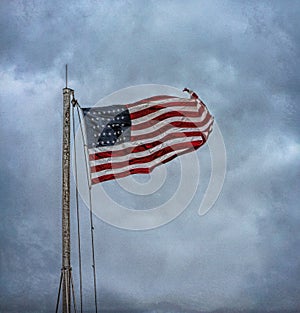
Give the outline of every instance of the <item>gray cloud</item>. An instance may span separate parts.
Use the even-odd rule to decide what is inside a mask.
[[[209,176],[209,157],[207,147],[197,152],[204,174],[197,194],[186,211],[172,223],[156,230],[138,233],[118,230],[95,218],[98,289],[101,309],[113,312],[167,312],[234,311],[257,312],[292,312],[299,309],[299,230],[300,217],[298,208],[299,170],[299,6],[297,1],[210,2],[198,1],[116,1],[106,2],[94,1],[61,3],[61,2],[12,1],[1,3],[1,109],[1,177],[1,286],[0,311],[7,312],[47,312],[54,309],[60,269],[61,143],[61,90],[64,85],[64,64],[69,63],[70,83],[82,105],[93,105],[102,97],[118,89],[132,85],[150,83],[166,84],[180,88],[187,86],[197,90],[216,118],[224,136],[228,159],[228,171],[223,191],[214,208],[204,217],[197,217],[196,213]],[[86,312],[93,309],[91,259],[88,211],[81,205],[85,304]],[[131,197],[124,193],[124,201],[135,207],[159,203],[160,199]],[[78,287],[75,221],[75,210],[72,215],[73,261],[75,280]],[[176,186],[177,160],[167,166],[174,179],[164,187],[170,191]],[[112,181],[106,188],[110,194],[120,190]],[[166,190],[165,198],[171,193]]]

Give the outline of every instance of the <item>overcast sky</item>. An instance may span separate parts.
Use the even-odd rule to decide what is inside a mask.
[[[209,156],[207,147],[200,148],[197,154],[205,175],[192,202],[176,220],[158,229],[140,232],[117,229],[95,217],[95,235],[99,312],[155,312],[160,313],[219,312],[300,312],[300,213],[299,209],[300,157],[300,78],[299,74],[300,40],[300,1],[74,1],[6,1],[0,3],[1,73],[0,117],[1,161],[1,253],[0,312],[54,312],[61,265],[61,181],[62,89],[64,85],[64,64],[69,64],[70,87],[74,89],[81,105],[92,106],[100,99],[121,88],[142,84],[163,84],[178,88],[189,87],[195,90],[207,104],[222,131],[227,151],[227,174],[221,195],[212,210],[202,218],[196,214],[209,177]],[[93,293],[88,209],[81,203],[83,258],[84,312],[93,312]],[[168,175],[162,198],[170,197],[180,177],[179,163],[177,159],[166,166]],[[72,261],[77,296],[79,287],[76,246],[75,210],[72,206]],[[130,195],[125,193],[123,201],[135,208],[143,204],[158,203],[162,199],[154,194],[153,198]],[[118,188],[114,182],[108,182],[105,189],[111,194]]]

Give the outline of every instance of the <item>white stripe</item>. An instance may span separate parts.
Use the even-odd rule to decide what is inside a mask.
[[[167,99],[151,101],[144,103],[131,107],[128,108],[129,111],[133,113],[139,111],[144,110],[142,109],[147,109],[153,106],[160,105],[168,104],[176,102],[193,103],[195,102],[195,99],[177,98],[171,98]]]
[[[192,132],[198,131],[198,128],[174,128],[176,127],[168,129],[164,132],[159,134],[157,136],[142,140],[143,141],[139,140],[128,142],[126,142],[112,146],[105,146],[94,148],[90,148],[88,153],[92,154],[110,151],[119,151],[128,148],[133,148],[140,145],[149,143],[163,139],[164,137],[173,133]]]
[[[206,126],[208,127],[204,130],[202,132],[205,137],[206,141],[208,137],[208,133],[211,129],[213,124],[211,123],[211,124]],[[213,119],[212,120],[213,122]]]
[[[114,156],[97,160],[90,161],[90,166],[95,166],[107,163],[115,163],[119,162],[128,161],[132,159],[144,157],[148,156],[156,152],[173,145],[175,144],[182,143],[187,143],[193,141],[197,141],[202,140],[202,136],[194,136],[192,137],[187,137],[170,139],[152,148],[147,150],[134,153],[131,153],[120,156]],[[136,145],[132,147],[133,150],[136,146]],[[192,148],[192,143],[191,146]]]
[[[122,173],[132,169],[143,168],[147,167],[148,168],[153,166],[154,165],[159,164],[170,157],[176,154],[178,154],[185,151],[189,149],[190,148],[186,148],[181,150],[171,151],[172,152],[166,154],[147,163],[137,164],[128,165],[128,166],[116,169],[109,169],[101,171],[102,172],[91,173],[92,179],[106,175]],[[98,174],[102,173],[101,174],[101,175]]]
[[[181,118],[176,117],[172,117],[156,123],[152,125],[151,125],[147,128],[142,129],[138,130],[131,130],[131,136],[134,136],[146,134],[158,130],[164,126],[165,126],[173,122],[189,122],[198,123],[202,122],[205,118],[193,118],[179,117]],[[212,120],[212,116],[205,125],[201,127],[197,127],[191,128],[189,129],[194,129],[194,131],[200,131],[205,129],[206,125],[210,123]],[[173,126],[175,129],[180,130],[180,128],[178,127]]]

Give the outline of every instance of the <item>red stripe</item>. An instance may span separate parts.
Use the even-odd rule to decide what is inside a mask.
[[[160,134],[165,132],[166,131],[175,127],[182,128],[196,128],[204,126],[209,120],[211,116],[208,114],[205,119],[201,122],[183,122],[177,121],[166,124],[158,129],[150,133],[147,133],[139,135],[131,136],[131,141],[142,140],[149,139],[155,137]],[[134,125],[130,126],[133,127]],[[180,130],[181,129],[177,130],[180,131]]]
[[[140,157],[138,158],[134,158],[127,161],[117,162],[112,162],[98,165],[94,166],[91,166],[91,172],[94,173],[109,169],[117,169],[128,166],[128,165],[141,164],[148,163],[166,154],[176,150],[188,149],[192,147],[199,146],[199,147],[204,143],[203,139],[198,141],[193,141],[191,142],[174,144],[166,147],[147,156]]]
[[[102,175],[104,176],[93,178],[92,180],[92,184],[96,184],[102,182],[114,179],[121,178],[134,174],[148,174],[153,171],[153,169],[162,164],[166,163],[170,161],[178,156],[182,155],[195,150],[199,148],[202,144],[200,144],[200,145],[192,147],[191,148],[176,154],[167,159],[160,163],[156,164],[151,167],[141,168],[137,168],[129,170],[116,174]]]
[[[206,141],[212,131],[213,129],[212,127],[209,131],[210,126],[214,123],[210,123],[212,124],[209,124],[205,130],[203,132],[203,138],[204,136]],[[207,136],[204,135],[205,132],[208,132]]]
[[[179,97],[165,95],[161,95],[159,96],[155,96],[144,99],[141,100],[134,103],[126,104],[127,108],[129,108],[137,106],[141,104],[147,103],[152,101],[156,101],[169,99],[173,98],[177,98]]]
[[[123,156],[132,153],[143,152],[143,151],[151,149],[157,146],[162,143],[164,143],[175,138],[197,137],[202,137],[203,139],[203,133],[199,131],[195,131],[191,132],[180,132],[168,134],[159,140],[149,143],[140,145],[133,148],[131,147],[123,149],[111,151],[100,152],[92,154],[89,155],[89,159],[90,161],[97,160],[104,158],[117,157]]]
[[[139,111],[130,113],[130,116],[132,120],[135,119],[151,114],[165,108],[172,107],[184,106],[187,107],[196,107],[196,102],[171,102],[169,103],[151,106],[148,108],[143,109]]]
[[[200,117],[198,112],[189,112],[187,111],[183,112],[174,111],[170,112],[167,112],[163,114],[153,118],[141,123],[137,124],[133,124],[131,127],[132,130],[139,130],[143,129],[148,128],[156,124],[161,121],[165,120],[169,118],[176,117],[180,117],[195,118]]]

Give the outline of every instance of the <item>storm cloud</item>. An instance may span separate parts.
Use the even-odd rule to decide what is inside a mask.
[[[101,98],[121,88],[141,84],[162,84],[179,88],[190,87],[198,93],[215,117],[224,137],[227,154],[227,174],[222,192],[212,211],[200,218],[197,213],[209,176],[209,153],[206,146],[197,152],[204,174],[196,195],[186,210],[171,223],[154,230],[138,232],[117,229],[95,218],[95,232],[98,293],[100,312],[280,312],[297,312],[300,308],[300,237],[299,186],[300,178],[299,104],[300,8],[299,1],[91,1],[2,1],[0,17],[1,103],[0,107],[1,171],[1,263],[0,312],[54,312],[61,264],[61,155],[62,89],[64,85],[64,64],[69,64],[69,84],[82,106],[92,106]],[[80,200],[81,208],[83,255],[84,312],[93,312],[93,293],[88,210]],[[72,260],[77,296],[78,292],[76,221],[74,202],[72,200]],[[178,159],[165,166],[172,179],[167,181],[164,197],[168,197],[178,182]],[[134,208],[159,203],[160,199],[125,195],[123,201]],[[113,181],[105,185],[108,192],[112,194],[119,188]],[[74,196],[74,183],[72,179],[72,192]]]

